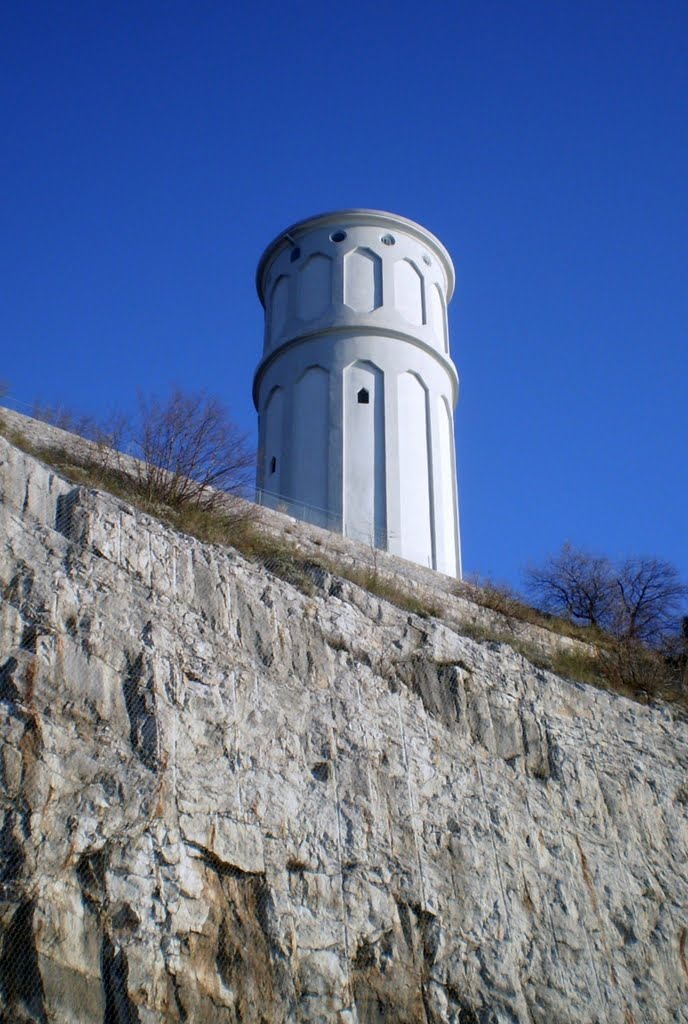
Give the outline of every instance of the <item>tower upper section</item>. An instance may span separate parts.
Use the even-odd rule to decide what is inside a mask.
[[[277,348],[329,332],[361,331],[368,335],[396,336],[430,350],[451,367],[446,310],[454,288],[454,268],[448,252],[433,234],[409,219],[381,211],[354,209],[323,214],[299,222],[280,234],[264,251],[257,269],[257,291],[266,311],[263,358],[256,375],[256,382]]]

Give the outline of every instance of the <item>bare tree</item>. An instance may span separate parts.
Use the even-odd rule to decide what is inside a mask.
[[[680,614],[688,595],[688,587],[681,581],[678,571],[669,563],[653,557],[629,558],[616,565],[606,558],[592,555],[565,545],[559,555],[550,557],[542,567],[529,569],[526,575],[528,589],[545,609],[567,616],[577,623],[596,627],[605,633],[599,638],[598,657],[601,674],[615,688],[630,688],[632,692],[674,697],[685,686],[688,619],[684,618],[682,627]]]
[[[545,610],[565,615],[580,624],[598,627],[613,635],[649,646],[659,646],[679,625],[680,611],[688,595],[688,587],[681,581],[678,571],[669,563],[653,557],[630,558],[617,565],[606,558],[578,550],[566,543],[558,555],[549,558],[542,567],[530,568],[526,574],[527,587]]]
[[[543,610],[569,618],[578,624],[604,628],[608,622],[613,603],[613,567],[608,559],[575,549],[567,542],[558,555],[550,556],[542,567],[529,567],[525,574],[526,589],[536,597]]]
[[[254,460],[245,436],[229,418],[224,406],[216,399],[203,392],[187,393],[175,388],[166,402],[140,398],[140,426],[134,431],[133,450],[140,459],[137,482],[144,496],[150,500],[175,508],[185,505],[192,505],[210,512],[224,503],[224,494],[241,495],[247,487]]]
[[[677,569],[669,563],[655,558],[633,558],[625,561],[619,568],[614,580],[615,598],[613,604],[614,620],[611,624],[613,633],[654,647],[658,646],[670,635],[678,631],[681,610],[688,595],[688,588],[681,580]]]

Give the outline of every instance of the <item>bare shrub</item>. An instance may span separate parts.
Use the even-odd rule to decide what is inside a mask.
[[[470,589],[470,597],[476,603],[509,619],[527,623],[536,621],[538,614],[534,609],[528,607],[514,591],[508,585],[481,578],[477,573],[466,581]],[[457,594],[461,595],[463,591],[460,585],[456,590]]]
[[[36,400],[32,405],[31,417],[47,424],[89,440],[94,440],[96,435],[100,433],[102,429],[94,416],[78,414],[67,406],[61,404],[55,405],[47,404]]]
[[[167,400],[139,398],[139,414],[136,418],[119,414],[104,420],[77,414],[65,406],[34,405],[33,416],[72,435],[69,439],[58,437],[46,439],[35,452],[78,480],[108,489],[166,517],[179,528],[195,534],[201,531],[214,536],[225,535],[229,526],[255,518],[254,506],[238,498],[247,490],[253,458],[244,435],[231,420],[224,406],[204,392],[189,393],[175,387]],[[214,524],[208,517],[216,514],[220,517]]]
[[[684,694],[688,695],[688,616],[683,616],[681,622],[679,630],[664,641],[662,653],[667,663],[673,671],[677,684]]]
[[[581,640],[586,643],[590,643],[592,639],[585,629],[577,625],[568,617],[563,618],[548,611],[537,608],[526,601],[524,597],[507,585],[483,578],[478,574],[474,574],[457,585],[453,592],[458,596],[467,596],[467,592],[473,602],[504,617],[506,628],[515,633],[523,632],[528,626],[536,626],[557,634]]]
[[[631,637],[624,636],[614,638],[600,649],[598,654],[601,673],[613,688],[621,690],[628,689],[632,695],[649,697],[657,696],[675,699],[678,689],[676,676],[666,659],[657,651],[649,648],[639,641]]]
[[[187,393],[175,388],[167,401],[140,399],[140,423],[132,435],[133,451],[140,460],[135,472],[138,486],[143,496],[152,502],[159,502],[173,509],[189,504],[208,512],[225,505],[224,494],[241,495],[246,490],[254,460],[245,436],[229,418],[224,406],[216,399],[203,392]]]

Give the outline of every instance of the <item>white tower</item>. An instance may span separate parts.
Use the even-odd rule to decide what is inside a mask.
[[[436,237],[414,222],[385,212],[355,209],[319,215],[300,222],[278,236],[265,250],[257,269],[257,289],[266,314],[264,352],[254,378],[254,400],[259,416],[258,500],[310,521],[452,575],[461,575],[453,418],[458,392],[458,375],[449,355],[446,307],[454,288],[454,269],[448,253]]]

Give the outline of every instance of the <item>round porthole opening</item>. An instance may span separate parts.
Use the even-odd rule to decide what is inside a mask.
[[[347,235],[345,231],[341,230],[337,230],[330,234],[330,240],[336,243],[341,243],[346,239]]]
[[[386,235],[381,236],[381,242],[385,245],[390,246],[394,245],[396,240],[393,235],[389,234],[384,234]]]

